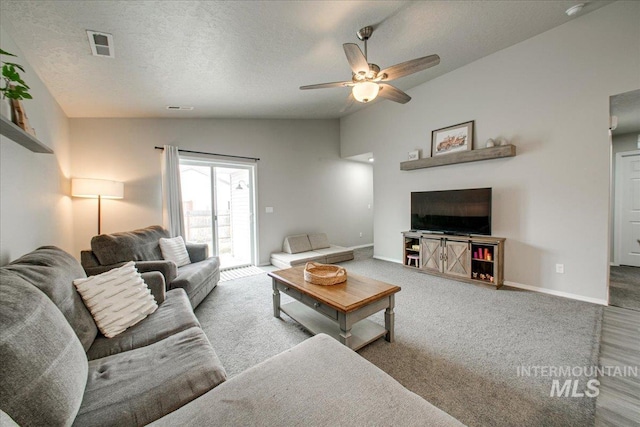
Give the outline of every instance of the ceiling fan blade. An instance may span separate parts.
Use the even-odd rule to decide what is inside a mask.
[[[346,43],[342,45],[353,73],[358,74],[365,75],[369,70],[369,65],[364,55],[358,45],[353,43]]]
[[[348,81],[344,82],[336,82],[317,84],[312,85],[300,86],[300,90],[313,89],[327,88],[340,87],[345,87],[352,84],[354,82]]]
[[[389,84],[383,83],[379,83],[380,89],[378,95],[381,97],[403,104],[407,103],[411,100],[410,96],[404,92]]]
[[[354,104],[356,100],[355,99],[353,96],[353,95],[350,91],[349,97],[348,95],[347,101],[343,108],[340,110],[340,114],[341,113],[348,111]]]
[[[437,54],[415,59],[391,66],[378,73],[378,75],[386,74],[387,76],[383,80],[387,81],[392,80],[421,71],[439,64],[440,58]]]

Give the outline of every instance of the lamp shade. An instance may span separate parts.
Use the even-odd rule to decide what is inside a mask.
[[[108,180],[94,179],[72,178],[72,196],[76,197],[97,198],[100,196],[101,198],[116,199],[122,199],[124,194],[124,186],[123,182],[114,181]]]
[[[366,81],[359,83],[355,84],[352,89],[352,93],[355,99],[360,102],[365,103],[369,102],[376,98],[378,94],[379,90],[379,85],[374,82]]]

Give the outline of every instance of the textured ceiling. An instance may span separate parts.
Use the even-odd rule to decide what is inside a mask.
[[[0,5],[1,22],[69,117],[208,117],[231,118],[336,118],[365,107],[361,103],[343,112],[349,89],[341,88],[300,91],[298,86],[351,79],[351,74],[341,45],[346,42],[359,42],[354,33],[363,26],[372,25],[376,28],[369,42],[369,60],[382,68],[417,57],[439,53],[442,62],[434,68],[397,80],[393,84],[411,94],[410,88],[569,21],[563,11],[578,2],[573,0],[539,1],[127,1],[27,1],[1,0]],[[91,57],[86,29],[110,33],[114,36],[115,59]],[[584,8],[582,15],[605,5],[609,1],[593,1]],[[194,111],[166,111],[166,105],[194,106]]]

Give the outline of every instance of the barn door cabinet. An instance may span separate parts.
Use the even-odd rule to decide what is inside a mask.
[[[403,258],[405,266],[425,273],[473,283],[482,283],[500,288],[504,282],[504,246],[505,238],[489,236],[464,236],[446,235],[434,233],[409,231],[403,233]]]

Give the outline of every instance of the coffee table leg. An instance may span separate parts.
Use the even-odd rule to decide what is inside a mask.
[[[274,317],[279,318],[280,318],[280,293],[277,287],[277,281],[274,279],[272,279],[273,295],[273,303]]]
[[[340,342],[349,348],[352,348],[352,338],[351,329],[352,325],[348,321],[346,314],[339,313],[339,317],[340,337]]]
[[[389,296],[389,305],[385,311],[385,328],[387,332],[385,336],[385,340],[389,342],[394,342],[394,317],[395,295],[393,294]]]

